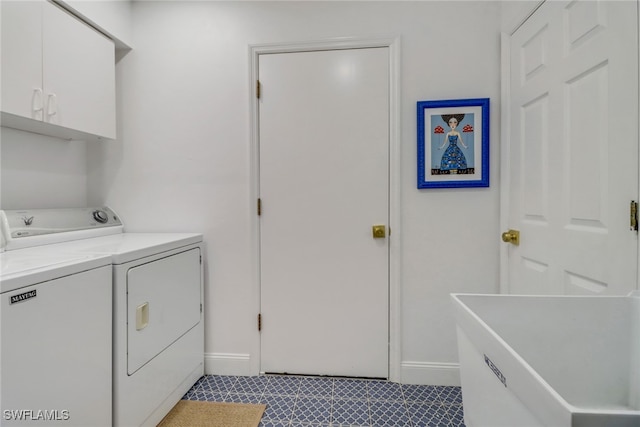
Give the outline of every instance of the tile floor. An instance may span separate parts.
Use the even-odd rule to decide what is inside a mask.
[[[386,381],[343,378],[272,375],[263,375],[252,377],[230,376],[203,376],[183,397],[188,400],[263,403],[267,405],[260,427],[320,427],[367,426],[410,427],[442,426],[455,427],[464,426],[461,391],[459,387],[403,385]]]

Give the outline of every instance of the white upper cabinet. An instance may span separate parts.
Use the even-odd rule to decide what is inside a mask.
[[[43,84],[45,92],[45,121],[66,127],[109,138],[115,138],[115,50],[113,42],[64,11],[49,3],[44,3],[43,14]]]
[[[1,6],[1,66],[1,111],[38,120],[43,120],[42,67],[42,4],[38,2],[32,2],[2,1]]]
[[[111,40],[52,3],[41,1],[34,2],[2,1],[2,91],[0,108],[2,112],[2,125],[54,136],[77,139],[90,139],[94,136],[112,139],[116,138],[115,107],[115,48]]]

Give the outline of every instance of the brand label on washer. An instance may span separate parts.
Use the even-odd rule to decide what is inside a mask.
[[[25,301],[29,299],[34,298],[38,295],[36,290],[31,290],[31,291],[11,296],[10,299],[10,304],[12,304]]]

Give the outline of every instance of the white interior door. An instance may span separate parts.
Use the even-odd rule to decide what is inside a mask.
[[[372,225],[388,225],[389,211],[389,48],[368,48],[270,54],[259,55],[259,77],[261,88],[259,111],[260,196],[262,203],[260,222],[261,296],[261,371],[309,374],[388,377],[389,237],[373,238]]]
[[[638,199],[638,45],[637,2],[587,1],[547,1],[512,35],[510,47],[510,124],[508,165],[508,220],[502,223],[520,232],[520,244],[508,246],[508,269],[506,287],[510,293],[535,294],[625,294],[637,287],[637,232],[630,230],[630,201]]]

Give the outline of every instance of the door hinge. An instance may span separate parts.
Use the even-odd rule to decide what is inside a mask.
[[[256,80],[256,98],[259,99],[260,99],[261,91],[261,85],[259,80]]]
[[[260,312],[257,317],[258,327],[258,331],[261,331],[262,327],[262,323],[261,314]]]
[[[204,312],[203,311],[203,305],[204,304],[200,303],[200,313]]]
[[[633,231],[638,231],[638,204],[636,201],[632,200],[630,203],[630,230]]]
[[[262,212],[262,207],[261,200],[259,197],[257,200],[257,215],[260,216]]]

